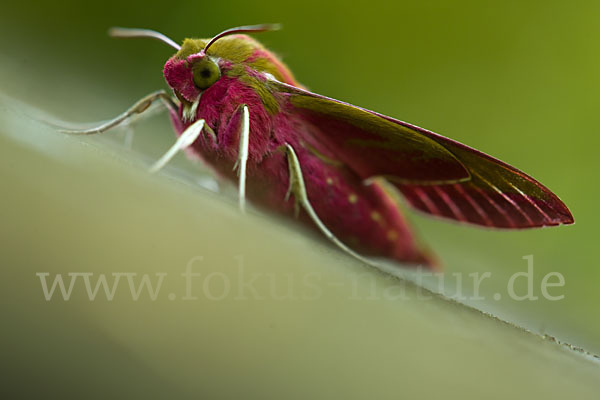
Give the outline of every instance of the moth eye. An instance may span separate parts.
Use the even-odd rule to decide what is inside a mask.
[[[192,72],[193,74],[193,80],[196,87],[201,90],[205,90],[216,82],[220,77],[220,70],[217,64],[213,61],[207,57],[194,64]]]

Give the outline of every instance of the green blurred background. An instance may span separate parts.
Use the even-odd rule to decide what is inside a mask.
[[[533,175],[559,195],[575,215],[575,226],[514,232],[483,230],[410,215],[422,237],[444,260],[446,274],[492,271],[493,278],[481,285],[481,294],[488,299],[471,304],[538,333],[549,334],[600,354],[600,272],[597,261],[599,216],[597,201],[600,86],[600,1],[406,1],[388,2],[373,0],[367,2],[317,1],[289,2],[119,1],[84,2],[73,1],[3,4],[0,19],[0,91],[68,122],[86,122],[106,119],[119,113],[147,93],[166,86],[161,73],[164,62],[171,54],[171,48],[150,40],[115,40],[106,36],[108,26],[153,28],[180,42],[185,37],[208,37],[232,26],[268,22],[281,22],[283,31],[260,34],[259,39],[283,58],[301,82],[316,92],[384,113],[448,136],[493,155]],[[534,255],[536,295],[544,273],[557,271],[563,274],[567,285],[558,291],[566,297],[559,301],[536,301],[492,300],[493,293],[504,292],[510,275],[527,268],[522,256]],[[165,114],[138,128],[133,149],[147,157],[158,157],[174,137]],[[39,220],[20,221],[23,231],[48,229]],[[75,268],[67,264],[53,267],[54,271],[67,273]],[[202,244],[225,247],[227,243]]]

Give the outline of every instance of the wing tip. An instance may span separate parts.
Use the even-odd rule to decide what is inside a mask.
[[[551,199],[545,205],[548,210],[553,212],[548,216],[547,221],[541,226],[552,226],[569,225],[573,225],[575,222],[573,215],[569,209],[563,201],[558,198],[554,193],[546,189],[547,192],[551,195]]]
[[[562,209],[565,210],[561,213],[561,217],[558,220],[556,225],[571,225],[575,224],[575,221],[573,216],[569,209],[563,204],[564,208]]]

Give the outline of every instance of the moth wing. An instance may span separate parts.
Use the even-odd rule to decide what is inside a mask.
[[[399,189],[412,206],[426,213],[467,223],[492,227],[511,228],[522,228],[570,224],[574,221],[570,211],[556,195],[532,177],[501,161],[470,147],[422,128],[346,103],[310,92],[297,87],[274,81],[277,91],[286,97],[286,102],[291,111],[300,115],[323,134],[318,140],[323,140],[343,163],[347,165],[365,180],[375,177],[383,177]]]
[[[300,114],[302,118],[323,133],[323,137],[315,138],[327,142],[328,147],[334,150],[340,161],[350,166],[361,178],[366,179],[376,176],[383,177],[395,182],[414,183],[452,183],[469,180],[471,175],[458,159],[442,145],[412,128],[397,124],[369,111],[276,81],[271,81],[275,91],[286,97],[285,106],[296,115]]]

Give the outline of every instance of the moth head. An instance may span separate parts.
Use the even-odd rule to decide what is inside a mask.
[[[267,52],[255,41],[247,36],[240,34],[280,29],[278,25],[266,24],[264,25],[244,26],[226,30],[210,39],[185,39],[181,46],[161,33],[149,30],[113,28],[108,32],[113,36],[120,37],[143,37],[157,39],[176,49],[177,53],[166,62],[163,73],[167,82],[175,94],[183,104],[184,108],[197,108],[202,93],[217,84],[226,71],[223,69],[238,65],[242,65],[249,60],[255,59],[258,54],[262,56],[250,66],[268,72],[280,79],[286,80],[279,72],[279,68],[288,73],[284,65],[274,64],[275,57],[263,57]]]

